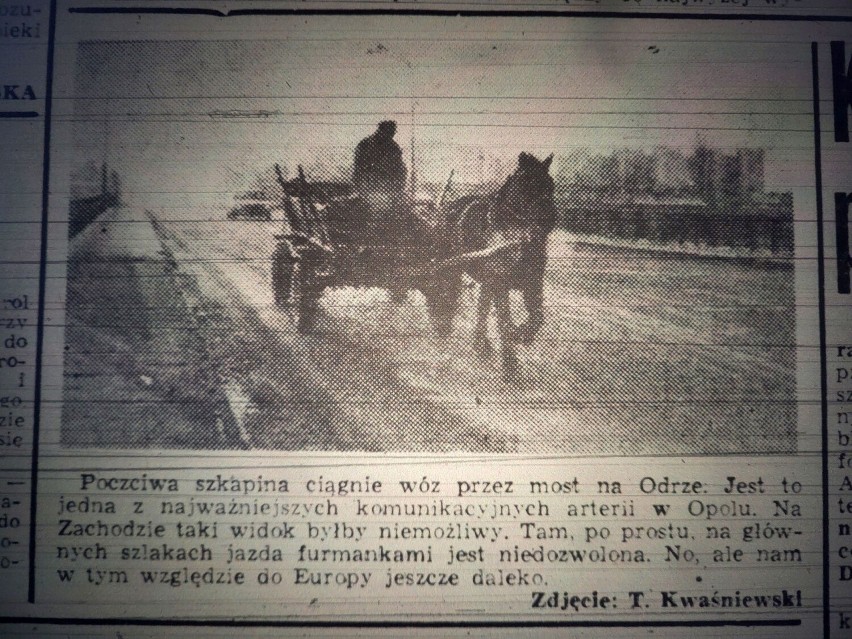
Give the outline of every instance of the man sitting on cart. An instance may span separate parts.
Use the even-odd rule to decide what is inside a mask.
[[[396,131],[396,122],[388,120],[380,122],[376,131],[359,142],[355,149],[353,168],[353,185],[358,195],[365,201],[373,218],[382,221],[390,221],[401,216],[404,203],[404,191],[406,183],[407,170],[402,158],[402,150],[393,139]]]

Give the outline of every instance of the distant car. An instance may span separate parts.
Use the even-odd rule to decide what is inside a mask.
[[[227,219],[232,220],[240,219],[251,220],[272,220],[272,208],[269,202],[263,201],[242,201],[231,209],[227,214]]]

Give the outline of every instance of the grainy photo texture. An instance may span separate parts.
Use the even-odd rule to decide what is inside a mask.
[[[510,21],[478,38],[457,39],[437,28],[374,35],[367,21],[347,38],[328,39],[321,28],[254,41],[84,42],[77,47],[75,116],[68,121],[75,146],[68,211],[52,211],[54,220],[68,215],[69,242],[62,444],[72,447],[564,454],[665,454],[791,452],[797,449],[793,197],[780,176],[784,154],[760,135],[759,98],[748,101],[747,86],[711,76],[737,72],[723,63],[696,79],[689,62],[704,55],[675,42],[661,48],[616,42],[604,53],[575,38],[518,38]],[[719,95],[720,86],[735,86],[730,101]]]

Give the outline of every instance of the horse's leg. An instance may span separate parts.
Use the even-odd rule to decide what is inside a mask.
[[[509,383],[516,383],[519,378],[520,370],[514,342],[512,338],[513,327],[511,317],[509,295],[508,289],[502,289],[495,296],[495,301],[498,331],[502,358],[502,372],[504,380]]]
[[[525,308],[527,312],[527,320],[520,326],[513,330],[512,337],[514,342],[530,343],[544,324],[544,298],[543,293],[546,262],[545,246],[541,245],[527,255],[527,259],[524,267],[526,271],[521,282],[521,291]]]
[[[461,275],[454,271],[435,274],[423,284],[421,289],[426,301],[428,313],[434,329],[439,337],[447,337],[452,331],[454,318],[458,309],[461,286]]]
[[[490,286],[486,282],[482,282],[480,286],[478,305],[477,310],[476,325],[474,331],[474,350],[481,359],[487,359],[492,353],[492,348],[487,336],[487,324],[492,302],[492,291]]]
[[[516,331],[517,341],[527,344],[531,343],[535,336],[543,326],[544,322],[543,297],[543,281],[538,281],[522,291],[523,300],[527,313],[527,319],[521,327]]]

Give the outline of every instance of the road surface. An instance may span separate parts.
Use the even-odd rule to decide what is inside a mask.
[[[498,360],[478,361],[471,346],[476,287],[467,289],[450,339],[440,341],[431,331],[421,294],[412,291],[403,305],[394,304],[383,290],[343,288],[324,293],[316,334],[299,336],[287,314],[274,306],[270,283],[270,257],[283,222],[228,221],[201,211],[186,211],[180,220],[161,212],[123,212],[105,220],[106,236],[131,219],[137,229],[149,225],[150,243],[159,245],[145,256],[146,268],[168,270],[168,286],[159,278],[160,298],[168,287],[186,317],[171,318],[180,331],[159,316],[147,320],[156,337],[123,348],[141,362],[151,348],[184,354],[185,372],[208,369],[208,393],[216,397],[209,415],[186,416],[185,440],[177,443],[149,423],[147,446],[235,447],[286,449],[447,452],[451,451],[535,454],[670,454],[789,451],[796,448],[793,270],[774,264],[667,254],[585,244],[560,231],[551,236],[545,292],[547,322],[534,344],[520,349],[524,377],[518,387],[501,382]],[[69,290],[69,309],[97,307],[91,296],[108,277],[127,277],[127,266],[114,259],[99,277],[78,268],[80,278]],[[66,378],[94,368],[96,355],[79,354],[66,360]],[[80,416],[66,413],[67,443],[86,443]],[[74,353],[76,334],[91,329],[91,315],[80,318],[68,337]],[[115,317],[108,337],[112,338],[130,331]],[[163,372],[155,366],[144,377],[157,387]],[[108,240],[98,237],[85,255],[97,254]],[[177,405],[205,406],[194,394]],[[149,397],[154,406],[162,405],[163,393]],[[154,282],[152,277],[135,277],[134,282]],[[113,437],[128,440],[120,428]]]

